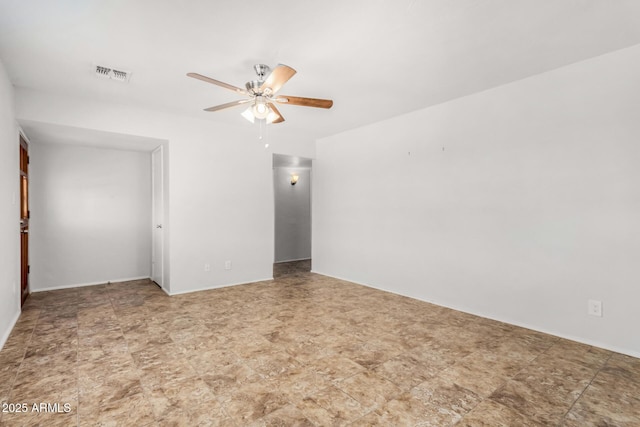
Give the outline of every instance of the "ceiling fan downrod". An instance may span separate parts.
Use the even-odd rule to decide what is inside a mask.
[[[271,71],[270,67],[264,64],[254,64],[254,69],[260,81],[263,81],[265,76]]]

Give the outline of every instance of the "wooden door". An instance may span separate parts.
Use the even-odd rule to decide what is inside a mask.
[[[21,302],[23,306],[29,294],[29,274],[30,270],[29,261],[29,220],[30,216],[29,207],[29,189],[28,168],[29,164],[28,145],[21,135],[20,138],[20,219],[21,253]]]

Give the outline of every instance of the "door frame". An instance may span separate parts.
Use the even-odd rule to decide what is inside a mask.
[[[151,266],[151,279],[163,289],[165,289],[164,284],[164,194],[164,157],[163,146],[161,145],[151,152],[151,201],[152,219]],[[158,193],[160,198],[157,209],[156,193]],[[160,247],[160,255],[156,254],[156,247]],[[156,172],[159,168],[159,180],[156,179]],[[155,191],[159,186],[159,192]],[[156,241],[160,238],[160,242]],[[160,229],[160,234],[157,229]]]
[[[273,260],[274,264],[312,259],[313,241],[313,158],[309,157],[297,156],[274,153],[272,156],[272,185],[273,207],[274,234],[273,246],[274,250],[273,255]],[[282,169],[290,171],[299,171],[306,170],[309,174],[308,182],[309,188],[309,221],[310,227],[309,244],[310,258],[304,258],[281,261],[276,261],[277,247],[276,249],[277,231],[277,218],[276,181],[277,169]],[[288,159],[283,163],[284,158]]]
[[[30,293],[30,273],[29,240],[30,205],[29,200],[30,191],[29,172],[29,142],[25,135],[20,130],[19,135],[19,158],[19,190],[20,198],[19,215],[20,223],[19,227],[20,239],[20,295],[21,307],[24,305]],[[23,159],[23,149],[25,154]]]

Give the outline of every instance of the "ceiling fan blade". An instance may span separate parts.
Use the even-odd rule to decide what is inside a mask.
[[[235,86],[213,79],[196,73],[187,73],[187,76],[219,86],[233,91],[240,94],[246,95],[247,93],[245,90]]]
[[[205,111],[212,112],[221,110],[243,104],[248,103],[252,101],[252,99],[242,99],[244,100],[240,100],[227,103],[212,107],[210,107],[203,110]]]
[[[268,103],[268,105],[271,109],[278,117],[270,123],[280,123],[285,121],[284,117],[282,115],[273,103]]]
[[[274,68],[260,88],[263,93],[267,88],[271,88],[271,94],[275,94],[297,71],[292,68],[282,64],[280,64]]]
[[[312,107],[330,109],[333,105],[333,100],[311,98],[280,95],[273,100],[279,103],[295,105]]]

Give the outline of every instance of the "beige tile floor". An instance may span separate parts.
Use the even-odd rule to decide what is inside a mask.
[[[275,263],[273,267],[273,277],[277,279],[286,276],[300,273],[311,272],[311,259],[306,260],[294,261]]]
[[[640,360],[311,273],[295,273],[276,280],[170,297],[149,281],[129,282],[33,294],[0,355],[0,402],[27,405],[27,412],[16,413],[15,405],[1,415],[0,424],[7,426],[110,425],[141,426],[253,425],[286,426],[292,425],[487,426],[640,426]],[[33,412],[33,404],[51,403],[48,411]]]

